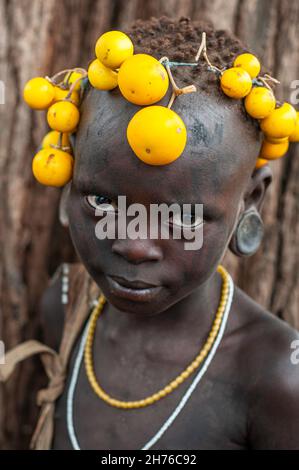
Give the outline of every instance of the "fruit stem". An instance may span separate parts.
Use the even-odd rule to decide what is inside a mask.
[[[177,90],[173,89],[173,91],[169,102],[167,106],[170,109],[176,97],[180,95],[195,92],[197,91],[196,87],[194,85],[190,85],[183,88],[177,88]]]
[[[169,108],[170,109],[173,104],[176,97],[176,94],[173,90],[171,97],[167,106],[167,108]]]
[[[169,61],[168,57],[163,57],[158,61],[164,65],[167,71],[169,78],[170,81],[174,91],[176,94],[180,90],[176,83],[174,79],[169,65]],[[162,63],[165,62],[165,64]]]
[[[71,147],[67,146],[63,146],[52,144],[50,144],[50,148],[51,147],[55,149],[60,150],[67,152],[70,152],[71,151]]]
[[[206,51],[206,33],[204,32],[203,31],[202,36],[201,43],[199,47],[198,51],[195,57],[195,62],[198,62],[201,55],[203,51]]]
[[[271,91],[273,91],[270,85],[269,85],[264,77],[258,77],[258,80],[262,82],[263,83],[265,87]]]
[[[56,84],[55,82],[57,78],[64,74],[65,75],[69,72],[70,72],[71,69],[65,69],[57,73],[50,78],[50,81],[54,82]],[[46,78],[48,78],[47,76]]]
[[[262,77],[266,80],[272,81],[272,82],[276,84],[280,84],[280,81],[273,77],[268,74],[264,74],[264,77]]]
[[[176,97],[182,94],[188,94],[186,93],[196,92],[196,88],[195,85],[191,85],[181,88],[178,87],[173,77],[170,66],[169,65],[169,60],[167,57],[163,57],[160,59],[160,63],[166,62],[165,63],[165,67],[167,71],[173,90],[170,100],[167,106],[170,109]]]
[[[75,72],[82,73],[82,74],[86,73],[86,70],[82,68],[78,67],[77,68],[69,69],[65,69],[57,73],[51,77],[46,77],[46,79],[50,80],[50,81],[55,83],[53,84],[56,84],[55,81],[57,78],[63,74],[65,75],[68,73]]]
[[[63,133],[61,132],[59,132],[59,135],[57,145],[53,144],[50,144],[51,147],[55,149],[64,151],[69,152],[71,149],[72,148],[68,146],[64,146],[62,145]]]
[[[195,61],[198,62],[202,53],[204,59],[207,63],[211,70],[215,72],[215,71],[221,74],[223,73],[223,69],[221,69],[213,65],[212,64],[209,59],[207,53],[206,36],[206,32],[203,32],[202,34],[202,38],[201,43],[199,47],[198,51],[195,57]]]
[[[85,71],[83,72],[79,72],[82,73],[81,77],[80,77],[72,83],[72,84],[66,97],[65,96],[65,100],[69,100],[77,84],[82,80],[88,76],[87,71],[83,69],[80,69]]]

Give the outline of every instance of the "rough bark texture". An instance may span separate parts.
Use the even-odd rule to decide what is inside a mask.
[[[60,191],[42,187],[33,180],[30,165],[32,157],[46,128],[44,112],[33,112],[22,102],[21,91],[26,80],[37,75],[49,75],[66,67],[85,66],[93,55],[93,46],[98,36],[107,29],[121,28],[135,18],[147,18],[164,14],[171,16],[189,16],[193,18],[208,18],[219,28],[228,28],[235,32],[255,51],[262,61],[282,83],[279,89],[281,99],[290,99],[290,82],[299,77],[298,42],[299,3],[288,0],[103,0],[0,0],[0,78],[5,84],[5,105],[0,105],[1,125],[0,170],[0,339],[4,338],[7,349],[30,337],[39,336],[38,300],[55,265],[62,260],[73,256],[67,236],[58,226],[57,211]],[[299,165],[298,146],[293,145],[287,157],[273,165],[274,181],[268,193],[264,206],[263,215],[266,227],[266,234],[262,248],[254,257],[241,261],[228,254],[225,262],[237,283],[255,299],[274,313],[299,328],[299,291],[298,287],[299,259],[299,230],[298,191]],[[8,385],[0,388],[0,448],[20,448],[27,445],[35,416],[34,391],[42,381],[38,362],[32,361],[18,371]],[[32,403],[23,402],[29,388],[32,392]]]

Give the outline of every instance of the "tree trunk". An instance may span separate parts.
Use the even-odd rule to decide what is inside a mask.
[[[288,0],[123,0],[21,0],[0,0],[0,79],[5,83],[5,105],[0,104],[1,122],[0,171],[0,297],[0,339],[4,339],[7,350],[26,339],[39,336],[38,302],[50,274],[61,260],[72,259],[73,254],[68,236],[59,226],[57,215],[60,190],[42,187],[33,180],[30,165],[31,159],[46,130],[45,112],[33,112],[22,102],[22,88],[28,79],[37,75],[49,75],[68,67],[85,66],[93,56],[94,43],[101,33],[112,28],[121,29],[136,18],[147,18],[164,14],[171,16],[189,16],[194,19],[205,18],[212,20],[217,28],[229,28],[253,49],[274,76],[281,80],[279,99],[290,100],[290,83],[299,76],[298,41],[299,3]],[[239,260],[228,254],[225,261],[236,282],[257,301],[277,315],[299,328],[298,304],[299,238],[298,190],[299,168],[298,146],[293,145],[288,156],[273,165],[274,181],[267,195],[263,212],[266,230],[263,246],[256,255],[247,260]],[[35,418],[34,393],[43,380],[38,361],[30,361],[15,373],[13,379],[0,389],[0,448],[19,448],[27,446]],[[33,392],[28,402],[28,388]]]

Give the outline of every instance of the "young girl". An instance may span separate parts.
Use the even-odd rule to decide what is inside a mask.
[[[261,134],[257,123],[245,111],[242,101],[228,98],[219,87],[219,79],[202,60],[197,67],[177,65],[172,71],[179,86],[195,85],[198,91],[179,96],[171,107],[184,121],[189,137],[181,157],[167,165],[148,165],[135,156],[126,138],[128,123],[139,108],[124,98],[117,87],[111,91],[100,91],[88,85],[80,109],[81,117],[74,143],[75,168],[65,208],[73,242],[82,263],[71,266],[50,286],[43,299],[43,319],[48,345],[30,342],[29,352],[19,349],[19,354],[6,358],[11,367],[27,354],[41,353],[50,380],[48,388],[37,395],[41,413],[31,446],[40,449],[299,449],[299,369],[290,361],[292,341],[299,338],[297,332],[257,304],[235,285],[221,263],[228,246],[239,256],[247,256],[257,251],[262,235],[261,205],[272,177],[269,165],[255,167],[261,144]],[[193,63],[204,31],[207,35],[208,56],[211,63],[218,68],[229,67],[237,56],[247,50],[236,38],[224,31],[215,31],[210,25],[183,19],[175,21],[162,18],[143,22],[139,21],[127,32],[135,47],[134,53],[150,54],[158,59],[166,55],[173,62]],[[95,233],[97,210],[106,215],[117,213],[118,196],[126,196],[127,204],[139,203],[149,209],[150,204],[203,204],[203,220],[191,211],[185,216],[192,230],[203,229],[203,246],[195,251],[184,249],[184,239],[119,238],[99,240]],[[186,220],[169,217],[168,227],[185,227]],[[169,90],[159,104],[166,107],[172,94]]]

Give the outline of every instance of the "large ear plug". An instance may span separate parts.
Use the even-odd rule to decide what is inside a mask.
[[[244,256],[250,256],[254,254],[259,248],[261,244],[263,238],[264,230],[264,226],[261,217],[256,208],[251,208],[245,211],[244,211],[239,221],[231,239],[229,246],[230,250],[236,255],[241,257]]]

